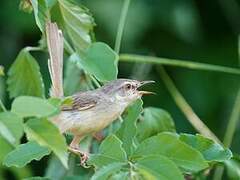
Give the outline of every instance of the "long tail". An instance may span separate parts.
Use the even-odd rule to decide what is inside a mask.
[[[52,83],[52,86],[50,90],[50,96],[53,97],[62,97],[64,96],[63,89],[63,38],[62,31],[58,29],[58,27],[56,23],[47,22],[46,28],[47,44],[50,57],[50,59],[48,61],[48,66],[51,79]]]

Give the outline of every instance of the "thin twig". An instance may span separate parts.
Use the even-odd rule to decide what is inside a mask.
[[[231,74],[235,74],[240,75],[240,69],[236,68],[227,67],[218,65],[214,65],[210,64],[195,62],[179,60],[164,58],[148,56],[137,55],[133,54],[120,54],[119,60],[123,62],[129,62],[146,63],[162,65],[173,66],[180,67],[197,70],[213,71],[218,72],[222,72]]]
[[[188,120],[197,131],[207,137],[210,138],[216,142],[221,143],[219,139],[216,136],[201,120],[196,114],[191,107],[187,102],[179,91],[176,87],[171,79],[163,67],[160,67],[159,70],[160,75],[166,87],[177,105],[186,117]]]
[[[130,4],[130,0],[124,0],[124,3],[122,9],[119,23],[116,37],[114,50],[115,50],[116,53],[119,54],[121,43],[123,32],[124,28],[127,15],[128,9]]]

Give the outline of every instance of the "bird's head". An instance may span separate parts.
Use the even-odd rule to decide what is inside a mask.
[[[154,94],[154,93],[147,91],[143,91],[139,90],[140,87],[146,84],[150,83],[154,83],[154,81],[140,81],[128,79],[118,79],[116,80],[111,82],[102,87],[102,91],[106,94],[110,96],[121,103],[127,104],[127,105],[136,100],[142,97],[142,95],[149,94]]]

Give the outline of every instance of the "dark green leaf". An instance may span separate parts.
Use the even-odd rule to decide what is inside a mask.
[[[24,166],[33,160],[39,160],[44,156],[50,154],[50,152],[48,148],[41,146],[35,142],[32,141],[28,142],[28,143],[17,146],[17,148],[9,153],[4,160],[3,164],[9,167],[11,166],[22,167]]]
[[[147,107],[149,108],[145,108],[143,112],[144,113],[142,118],[137,125],[137,136],[140,141],[141,141],[149,137],[157,134],[161,132],[166,131],[175,132],[175,127],[174,122],[170,114],[164,110],[157,108],[151,107]]]
[[[134,153],[132,157],[134,159],[138,159],[137,158],[149,155],[162,155],[167,157],[177,164],[179,167],[188,172],[190,171],[195,172],[202,170],[208,167],[208,165],[201,153],[179,140],[178,135],[172,133],[164,132],[162,133],[161,133],[156,136],[151,137],[143,141],[138,147]]]
[[[46,0],[31,0],[31,3],[33,8],[35,20],[37,25],[42,32],[44,32],[46,21],[47,20],[49,15],[48,16],[48,11],[47,4]]]
[[[37,142],[41,145],[47,147],[54,152],[56,156],[60,159],[64,166],[66,167],[68,166],[67,161],[68,161],[67,146],[64,136],[60,133],[58,128],[49,121],[46,119],[31,119],[29,120],[28,120],[24,127],[26,133],[29,140],[32,140]]]
[[[79,58],[79,61],[82,68],[90,74],[95,76],[99,81],[108,81],[115,80],[117,77],[118,70],[117,66],[118,60],[118,55],[106,44],[101,42],[97,42],[92,44],[91,45],[87,50],[86,55],[87,56],[83,59]]]
[[[58,112],[58,108],[49,103],[48,100],[42,99],[35,97],[26,96],[22,96],[15,99],[12,105],[12,107],[11,111],[22,117],[47,117],[55,114]]]
[[[180,140],[189,145],[195,149],[202,153],[202,154],[207,161],[215,161],[222,162],[228,160],[232,157],[232,154],[230,150],[226,148],[223,148],[220,144],[216,143],[212,140],[204,137],[203,136],[198,134],[196,135],[185,134],[181,134],[179,138],[180,138]]]
[[[16,97],[22,95],[26,95],[44,97],[44,87],[41,74],[39,68],[39,66],[33,56],[28,52],[27,48],[24,48],[19,54],[8,72],[8,78],[7,82],[8,86],[8,90],[11,98]]]
[[[116,134],[123,143],[123,147],[128,155],[129,155],[133,152],[135,148],[134,139],[136,135],[136,121],[140,114],[142,110],[142,106],[143,102],[141,100],[137,100],[136,102],[127,109],[127,114],[122,123],[121,127],[117,132]]]
[[[122,147],[122,142],[114,135],[110,135],[112,136],[109,136],[104,140],[100,146],[99,150],[99,154],[95,154],[90,156],[90,160],[87,162],[90,164],[92,164],[96,166],[97,167],[101,167],[110,164],[114,162],[125,162],[127,161],[127,157],[126,153]]]
[[[92,41],[90,33],[91,34],[93,30],[93,28],[95,24],[93,19],[89,12],[85,7],[81,6],[81,7],[74,4],[67,0],[59,0],[60,9],[64,20],[65,27],[67,30],[68,34],[72,41],[74,46],[78,53],[82,58],[83,53],[84,55],[86,49],[88,48]]]
[[[103,167],[96,172],[92,177],[91,180],[107,180],[111,179],[111,175],[112,176],[117,172],[121,170],[122,166],[126,165],[123,163],[117,163],[115,162]]]
[[[156,156],[157,155],[153,156],[147,156],[138,160],[136,163],[137,170],[144,178],[145,179],[152,179],[171,180],[184,180],[184,178],[181,172],[175,164],[170,160],[166,157],[158,155]]]
[[[21,136],[22,138],[23,132],[23,119],[14,114],[10,112],[4,112],[0,113],[0,136],[1,136],[5,139],[12,145],[16,145],[19,143]]]

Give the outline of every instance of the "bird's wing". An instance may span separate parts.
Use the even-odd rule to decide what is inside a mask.
[[[81,111],[86,110],[92,108],[97,104],[97,100],[99,99],[98,95],[92,93],[84,92],[83,93],[79,93],[71,97],[72,99],[72,103],[68,104],[62,106],[62,111]]]

